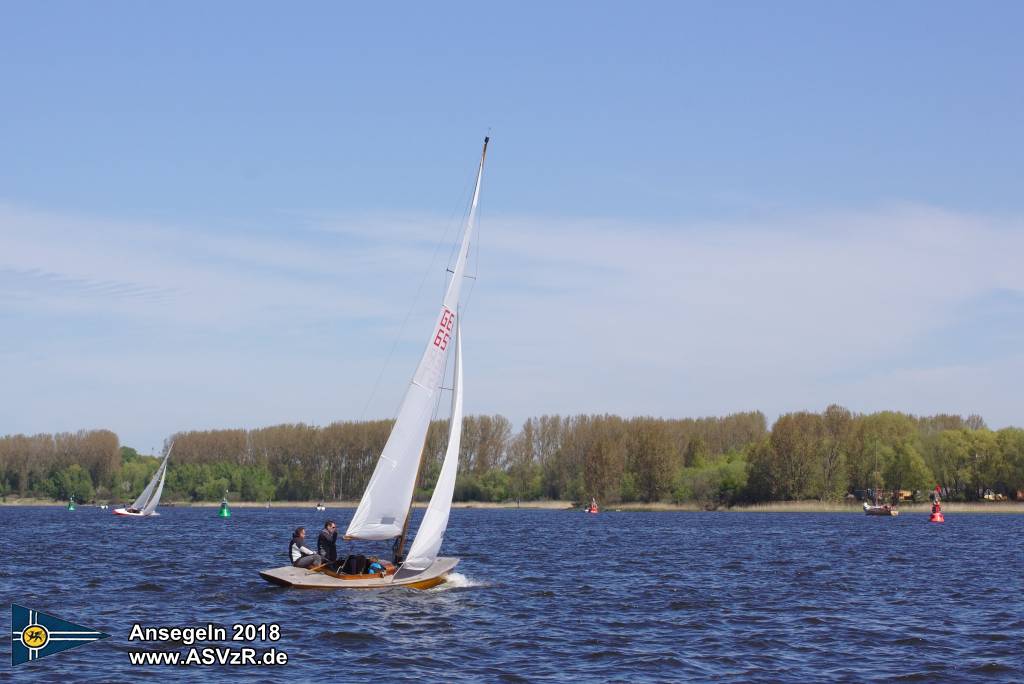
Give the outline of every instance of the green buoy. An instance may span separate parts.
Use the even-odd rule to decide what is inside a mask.
[[[231,516],[231,514],[227,499],[227,492],[225,492],[225,495],[220,504],[218,516],[223,518],[227,518]]]
[[[67,510],[72,512],[76,510],[75,502],[74,499],[73,495],[72,495],[67,506]]]

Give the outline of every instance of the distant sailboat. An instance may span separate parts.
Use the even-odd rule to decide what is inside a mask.
[[[153,477],[146,487],[132,505],[125,508],[118,508],[113,511],[114,515],[134,517],[160,516],[156,511],[164,486],[168,462],[173,446],[172,442],[164,458]]]
[[[461,328],[457,321],[459,297],[475,225],[483,169],[489,139],[485,138],[465,231],[439,315],[400,408],[396,421],[357,509],[346,531],[345,540],[394,540],[394,565],[376,574],[345,574],[325,565],[309,570],[289,565],[259,572],[265,580],[282,586],[369,589],[401,586],[424,589],[439,584],[458,563],[458,558],[438,557],[449,516],[456,477],[462,425],[462,379]],[[441,386],[449,346],[456,347],[451,418],[448,443],[440,474],[430,502],[407,558],[403,554],[411,517],[414,489],[421,465],[426,436],[437,395]]]

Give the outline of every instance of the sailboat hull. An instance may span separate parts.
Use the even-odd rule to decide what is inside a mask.
[[[428,589],[445,581],[445,576],[452,571],[459,562],[459,558],[439,557],[425,570],[417,572],[400,569],[397,573],[383,577],[376,575],[363,575],[340,578],[321,572],[316,572],[290,565],[277,568],[260,571],[260,575],[264,580],[277,585],[287,587],[317,589],[384,589],[396,587],[419,589]]]
[[[159,516],[159,513],[153,512],[148,514],[141,512],[130,512],[124,508],[118,508],[113,511],[113,514],[116,515],[126,517],[144,517]]]
[[[866,506],[864,509],[866,515],[873,516],[899,516],[899,511],[890,507],[884,506]]]

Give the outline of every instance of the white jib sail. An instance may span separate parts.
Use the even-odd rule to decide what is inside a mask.
[[[161,464],[154,476],[147,485],[142,492],[132,504],[129,508],[140,511],[144,508],[146,503],[149,499],[157,483],[163,464]]]
[[[477,175],[468,219],[460,248],[442,306],[424,352],[402,403],[395,423],[358,507],[346,531],[345,539],[384,540],[399,536],[402,532],[412,499],[416,477],[436,394],[441,383],[447,351],[456,321],[456,313],[475,223],[487,143],[486,139]]]
[[[153,495],[145,506],[142,512],[147,515],[153,514],[159,502],[165,482],[167,467],[167,460],[166,457],[161,467],[159,474],[159,483]]]
[[[463,405],[462,382],[461,327],[457,326],[455,365],[449,439],[442,467],[432,496],[406,560],[404,566],[416,570],[424,570],[434,562],[440,549],[449,518],[457,473],[461,438]]]

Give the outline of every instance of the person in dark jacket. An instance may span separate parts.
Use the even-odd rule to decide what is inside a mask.
[[[323,558],[325,562],[333,562],[338,560],[337,551],[337,527],[333,520],[326,520],[324,527],[319,534],[317,544],[317,552]]]
[[[289,556],[293,566],[301,568],[309,568],[316,565],[321,565],[323,561],[322,557],[317,553],[304,546],[305,532],[304,527],[297,527],[289,545]]]

